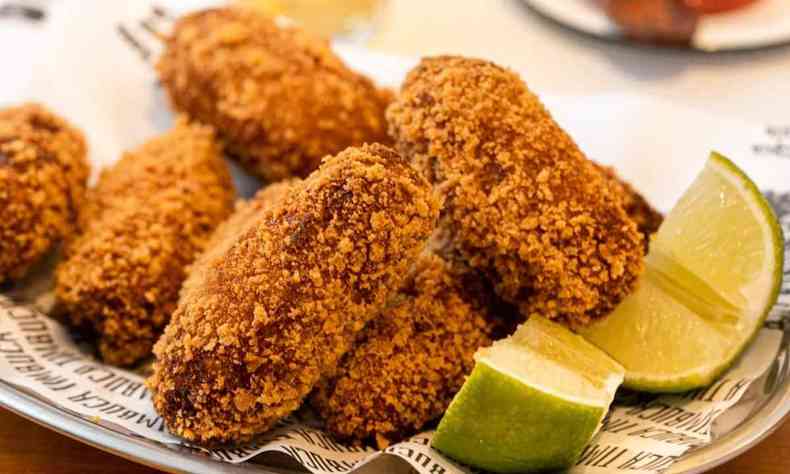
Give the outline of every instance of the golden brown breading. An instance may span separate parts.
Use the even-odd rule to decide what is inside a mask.
[[[631,185],[620,178],[613,167],[609,167],[595,164],[606,176],[610,178],[613,185],[618,186],[623,198],[623,205],[624,209],[628,215],[636,224],[639,231],[643,234],[645,253],[647,253],[650,238],[658,229],[663,221],[663,217],[661,213],[654,209],[644,197],[635,190]]]
[[[201,253],[188,270],[188,275],[182,287],[182,294],[193,286],[198,286],[204,277],[204,273],[211,265],[213,261],[221,258],[240,236],[256,225],[258,221],[257,216],[286,196],[290,189],[300,181],[294,178],[269,185],[258,191],[254,197],[245,201],[241,200],[237,202],[233,214],[216,228],[205,246],[205,251]]]
[[[518,304],[524,316],[535,314],[580,325],[605,315],[632,290],[642,269],[642,237],[623,209],[621,195],[588,160],[516,74],[488,62],[457,57],[425,58],[407,77],[399,97],[388,110],[391,131],[402,153],[411,159],[446,196],[445,214],[454,246],[470,264],[495,278],[497,292],[506,300]]]
[[[449,234],[450,227],[440,212],[437,228],[428,243],[427,250],[441,258],[445,264],[445,270],[451,275],[458,287],[463,289],[462,295],[467,302],[474,303],[475,308],[484,308],[492,339],[496,340],[504,338],[512,334],[526,319],[519,311],[518,307],[505,301],[496,293],[494,284],[495,275],[487,274],[479,268],[472,268],[458,250],[454,247],[452,238]]]
[[[83,135],[64,120],[37,104],[26,104],[21,106],[0,110],[0,283],[21,277],[58,241],[73,234],[75,230],[76,213],[84,198],[89,168],[86,158],[87,147]]]
[[[56,270],[56,295],[69,324],[96,333],[100,355],[106,362],[118,365],[129,365],[148,355],[175,308],[187,267],[204,247],[212,231],[233,209],[234,192],[228,168],[221,156],[221,151],[210,128],[179,121],[174,129],[125,154],[113,167],[103,172],[97,186],[90,191],[81,218],[82,234],[67,247],[66,258]]]
[[[423,428],[426,423],[442,414],[474,365],[473,354],[478,348],[491,343],[492,326],[488,321],[487,308],[463,287],[463,280],[457,277],[448,263],[435,255],[427,254],[418,259],[410,277],[399,292],[397,302],[371,321],[363,331],[356,345],[343,359],[336,375],[323,381],[311,399],[312,404],[324,419],[327,429],[338,438],[359,442],[374,439],[382,449]]]
[[[229,7],[201,11],[181,18],[166,41],[165,51],[158,65],[159,74],[175,108],[190,115],[197,120],[215,126],[227,143],[227,151],[239,159],[248,171],[270,181],[292,176],[304,177],[316,168],[323,156],[337,153],[349,146],[375,142],[388,142],[384,112],[391,98],[391,92],[378,90],[370,80],[350,70],[331,50],[328,43],[295,28],[279,27],[270,19],[250,9]]]
[[[243,441],[271,427],[275,422],[296,409],[318,381],[335,370],[340,357],[349,350],[358,333],[399,288],[433,230],[440,205],[428,182],[395,152],[381,144],[348,149],[324,160],[320,168],[254,217],[256,221],[233,242],[224,244],[225,252],[202,260],[182,295],[173,319],[155,348],[155,372],[148,383],[154,393],[154,406],[173,434],[204,444]]]

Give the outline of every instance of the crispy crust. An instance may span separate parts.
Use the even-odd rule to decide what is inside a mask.
[[[222,259],[224,254],[234,245],[239,236],[253,228],[258,222],[257,216],[284,198],[293,187],[299,183],[300,179],[294,178],[269,185],[257,192],[255,196],[246,201],[240,199],[236,204],[235,209],[231,216],[218,226],[211,236],[203,251],[189,268],[187,278],[182,287],[182,294],[186,292],[191,288],[199,286],[205,276],[205,272],[211,267],[212,262]]]
[[[428,254],[419,259],[410,277],[399,292],[398,302],[368,324],[359,339],[356,347],[345,356],[336,375],[323,381],[311,399],[312,404],[324,419],[327,429],[338,438],[362,442],[374,439],[381,449],[423,428],[426,423],[442,414],[474,366],[473,354],[478,348],[491,344],[492,325],[489,321],[488,309],[473,295],[469,295],[451,265],[437,256]]]
[[[456,57],[425,58],[407,77],[399,97],[388,110],[389,126],[401,152],[412,160],[446,196],[445,215],[453,245],[472,266],[486,272],[496,283],[497,292],[508,301],[518,304],[524,315],[538,314],[575,325],[606,315],[622,298],[631,292],[642,269],[642,236],[623,210],[621,193],[588,160],[516,74],[488,62]]]
[[[230,7],[201,11],[181,18],[166,41],[165,51],[158,65],[159,74],[174,107],[200,121],[215,126],[227,143],[227,148],[250,172],[270,181],[292,176],[306,176],[318,166],[323,156],[339,152],[349,146],[375,142],[388,142],[384,112],[392,93],[378,90],[370,80],[348,69],[331,50],[327,42],[310,36],[299,29],[278,27],[273,21],[252,10]]]
[[[170,431],[191,441],[206,444],[243,441],[271,427],[278,420],[297,408],[320,378],[334,372],[340,357],[349,350],[356,336],[401,285],[410,265],[423,248],[434,227],[440,205],[428,182],[393,151],[379,144],[348,149],[336,156],[326,158],[320,168],[255,216],[255,220],[232,242],[196,266],[169,326],[155,348],[155,372],[149,381],[156,410],[162,415]]]
[[[492,340],[497,340],[507,337],[513,333],[526,319],[520,312],[517,306],[504,300],[496,293],[494,278],[477,268],[471,267],[464,257],[454,246],[452,237],[447,232],[451,230],[444,217],[440,214],[436,230],[429,241],[428,250],[442,259],[444,263],[444,268],[452,278],[463,299],[477,309],[481,309],[486,317]]]
[[[95,333],[100,354],[106,362],[118,365],[129,365],[148,355],[174,309],[187,267],[204,247],[214,228],[232,212],[234,193],[229,171],[211,129],[180,120],[173,130],[124,155],[112,168],[103,172],[96,188],[91,190],[80,217],[83,233],[67,247],[66,258],[56,270],[56,296],[68,322],[74,326]]]
[[[647,253],[649,244],[650,237],[657,231],[663,221],[663,215],[652,207],[648,201],[643,196],[637,192],[635,188],[620,178],[613,167],[608,167],[597,164],[597,166],[606,176],[610,178],[612,184],[618,188],[623,197],[623,205],[624,209],[628,215],[636,224],[638,229],[643,235],[645,254]]]
[[[70,237],[75,231],[76,212],[84,199],[89,168],[86,158],[87,147],[83,134],[64,120],[37,104],[26,104],[21,106],[0,110],[0,283],[22,277],[58,240]]]

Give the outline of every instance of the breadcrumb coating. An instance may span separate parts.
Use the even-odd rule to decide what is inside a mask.
[[[274,21],[251,9],[229,7],[196,12],[178,20],[172,34],[166,40],[164,53],[158,65],[159,74],[174,107],[199,121],[213,125],[226,141],[228,152],[238,158],[248,171],[268,181],[294,176],[304,177],[316,168],[325,155],[338,153],[349,146],[388,141],[385,110],[391,99],[391,92],[377,89],[369,79],[350,70],[331,50],[328,43],[293,27],[279,27]]]
[[[149,355],[175,307],[187,267],[205,246],[214,228],[231,213],[235,194],[227,165],[222,158],[220,148],[210,128],[180,120],[172,130],[127,153],[111,168],[103,172],[96,187],[90,191],[80,219],[82,231],[80,236],[67,246],[65,259],[56,270],[56,296],[68,323],[96,335],[100,355],[106,362],[117,365],[130,365]]]
[[[442,414],[474,366],[473,354],[480,347],[490,345],[493,329],[487,307],[464,287],[464,279],[459,277],[449,263],[432,254],[426,254],[419,259],[410,277],[399,292],[397,302],[369,323],[358,340],[356,347],[343,358],[336,375],[323,381],[310,400],[323,419],[327,428],[335,437],[361,442],[374,439],[381,449],[421,429],[424,425]]]
[[[205,247],[205,251],[201,253],[189,269],[187,278],[182,287],[182,293],[186,292],[193,286],[198,286],[204,276],[203,272],[210,267],[211,262],[221,258],[230,248],[240,236],[255,226],[259,221],[255,218],[266,209],[274,205],[288,193],[300,180],[296,177],[269,185],[258,191],[255,196],[248,200],[239,200],[232,215],[217,227]]]
[[[148,383],[154,393],[154,405],[172,433],[202,445],[244,441],[270,428],[275,422],[296,409],[320,379],[335,372],[339,358],[350,349],[356,336],[396,292],[433,231],[440,205],[428,182],[393,150],[378,144],[348,149],[324,160],[320,168],[255,215],[253,224],[245,226],[234,241],[219,236],[223,248],[200,261],[194,269],[170,324],[154,350],[157,360]]]
[[[459,288],[463,289],[464,299],[469,302],[474,302],[476,308],[484,308],[492,339],[497,340],[507,337],[513,333],[526,319],[519,311],[518,307],[502,299],[496,292],[494,275],[487,274],[479,268],[472,268],[464,257],[455,247],[452,237],[449,233],[451,229],[447,222],[447,218],[440,214],[436,230],[429,241],[427,249],[432,253],[440,257],[444,262],[446,270],[451,274]]]
[[[425,58],[407,77],[400,95],[387,112],[391,132],[404,156],[409,156],[447,198],[444,212],[453,246],[474,267],[482,270],[496,282],[496,290],[504,299],[518,305],[524,316],[538,314],[576,326],[607,315],[620,300],[632,291],[642,270],[643,242],[634,222],[624,213],[621,194],[581,151],[516,74],[485,61],[456,57]]]
[[[612,184],[619,187],[619,192],[622,193],[624,209],[628,215],[636,224],[639,231],[643,236],[645,254],[647,253],[650,239],[653,234],[657,232],[663,220],[663,215],[652,207],[648,201],[631,185],[620,178],[613,167],[609,167],[597,165],[600,170],[610,179]]]
[[[30,268],[35,263],[60,240],[72,236],[75,231],[76,214],[84,198],[90,168],[86,159],[87,147],[83,134],[65,121],[38,104],[25,104],[20,106],[0,110],[0,284],[23,277]]]

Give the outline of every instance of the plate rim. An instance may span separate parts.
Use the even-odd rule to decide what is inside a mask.
[[[790,421],[790,377],[785,376],[771,396],[741,424],[737,428],[718,439],[682,457],[668,472],[675,474],[695,474],[705,472],[729,461],[749,450],[779,429],[784,423]],[[777,356],[784,353],[784,371],[787,372],[790,361],[790,334],[786,316],[784,320],[783,336]],[[693,464],[695,459],[706,459],[684,470],[684,465]],[[766,413],[766,416],[757,416]]]

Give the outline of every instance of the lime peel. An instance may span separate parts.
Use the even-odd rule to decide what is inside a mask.
[[[729,368],[757,333],[777,299],[781,286],[784,255],[784,240],[779,223],[769,204],[753,182],[731,161],[717,153],[712,153],[704,169],[672,210],[651,242],[646,271],[636,291],[622,302],[609,317],[581,330],[581,334],[626,367],[625,386],[637,390],[656,392],[682,392],[708,385]]]
[[[567,329],[540,317],[532,317],[510,337],[478,351],[474,370],[445,413],[432,440],[432,446],[457,460],[476,467],[497,472],[521,472],[539,470],[563,469],[572,465],[597,430],[624,375],[624,369],[601,351]]]

